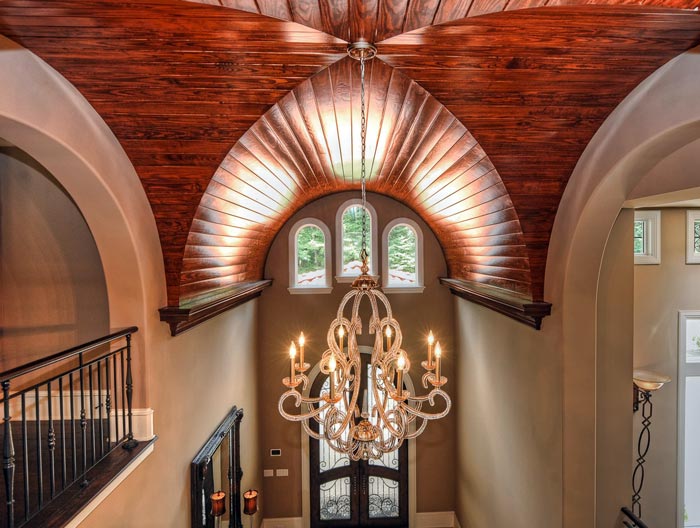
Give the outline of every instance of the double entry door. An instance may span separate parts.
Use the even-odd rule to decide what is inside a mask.
[[[408,454],[406,441],[398,450],[384,455],[380,460],[353,461],[346,455],[332,450],[327,442],[310,438],[309,450],[310,478],[311,528],[338,527],[408,527]],[[329,389],[327,377],[320,375],[315,380],[311,393],[317,395]],[[360,395],[360,399],[371,393],[371,388],[367,385],[369,366],[363,353],[363,360],[361,386],[369,389]],[[363,402],[359,400],[358,405],[362,408]]]

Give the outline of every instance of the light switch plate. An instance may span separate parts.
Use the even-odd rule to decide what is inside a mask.
[[[276,472],[276,476],[279,477],[287,477],[289,474],[288,469],[277,469]]]
[[[274,470],[270,469],[265,469],[264,472],[264,477],[273,477],[274,475]]]

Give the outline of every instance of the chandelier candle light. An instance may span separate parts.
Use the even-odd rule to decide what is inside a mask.
[[[288,420],[300,422],[308,435],[318,440],[326,441],[333,450],[349,455],[352,460],[380,459],[384,454],[399,448],[405,440],[417,437],[425,430],[428,421],[443,418],[450,410],[451,400],[441,387],[448,381],[441,374],[442,351],[431,330],[428,336],[427,360],[420,363],[425,370],[421,380],[428,393],[420,396],[404,389],[404,379],[411,367],[407,352],[402,347],[402,335],[399,323],[393,316],[389,301],[379,287],[377,277],[370,276],[366,240],[366,184],[365,161],[366,134],[365,97],[365,63],[376,55],[376,48],[369,43],[359,42],[348,46],[348,55],[360,62],[361,82],[361,179],[362,204],[361,273],[353,282],[351,290],[345,295],[327,332],[327,347],[318,364],[320,375],[328,376],[328,390],[316,397],[302,395],[310,381],[305,373],[311,366],[304,362],[305,337],[302,331],[298,340],[300,361],[296,363],[297,347],[293,341],[289,349],[290,376],[282,381],[287,390],[281,395],[278,406],[280,414]],[[360,308],[363,300],[368,300],[371,311],[368,321],[368,331],[374,338],[368,374],[368,387],[361,387],[362,363],[357,337],[363,330]],[[289,413],[285,408],[286,400],[291,400],[299,412]],[[319,427],[311,427],[314,421]],[[362,411],[358,403],[361,399]]]

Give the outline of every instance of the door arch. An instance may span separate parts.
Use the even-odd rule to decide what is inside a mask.
[[[386,454],[379,460],[366,460],[353,461],[347,456],[332,450],[328,443],[310,437],[309,442],[310,503],[311,507],[310,527],[315,528],[350,526],[408,527],[408,446],[406,441],[398,450]],[[359,396],[358,405],[361,410],[367,398],[371,407],[371,377],[369,373],[371,353],[361,353],[361,386],[366,388]],[[317,396],[328,389],[328,377],[317,375],[311,387],[311,396]],[[322,426],[314,421],[310,425],[316,432]]]
[[[302,526],[311,526],[311,479],[310,473],[311,439],[300,427],[302,459]],[[407,487],[407,509],[408,521],[405,526],[414,526],[416,521],[416,502],[417,498],[416,467],[416,440],[412,439],[405,442],[406,447]],[[318,364],[312,368],[308,375],[310,381],[306,388],[303,392],[304,396],[310,396],[314,384],[319,380],[320,369]],[[415,386],[409,374],[404,379],[404,384],[407,390],[415,393]],[[371,355],[372,348],[364,345],[359,346],[361,354]],[[356,526],[354,523],[348,526]]]

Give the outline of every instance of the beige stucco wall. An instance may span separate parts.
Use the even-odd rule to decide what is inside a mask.
[[[91,340],[109,334],[109,311],[104,273],[95,242],[82,215],[70,198],[47,171],[23,152],[15,148],[0,148],[0,372]]]
[[[252,301],[202,324],[174,338],[170,337],[167,326],[161,322],[147,355],[151,375],[148,381],[154,413],[155,431],[158,436],[154,452],[81,525],[87,528],[96,527],[173,528],[190,526],[190,462],[233,405],[245,409],[241,429],[241,460],[243,472],[242,489],[261,489],[261,472],[259,460],[256,370],[258,366],[256,350],[257,301]],[[261,507],[267,497],[261,495]]]
[[[634,282],[632,244],[633,211],[626,209],[621,211],[607,241],[599,278],[598,295],[596,370],[596,528],[622,528],[620,521],[620,506],[630,504],[632,465],[632,412],[631,403],[632,381],[633,319],[633,298]]]
[[[673,381],[653,395],[653,416],[651,429],[652,441],[645,468],[646,473],[642,497],[644,519],[651,526],[676,526],[677,484],[677,417],[678,321],[678,310],[700,310],[700,266],[685,264],[686,213],[684,209],[663,209],[661,213],[661,263],[657,265],[638,265],[634,267],[635,293],[634,361],[635,367],[652,369],[672,377]],[[635,415],[635,442],[639,432],[641,416]]]
[[[264,496],[268,497],[265,518],[302,517],[301,466],[301,425],[285,421],[277,411],[278,400],[283,391],[281,380],[288,372],[288,344],[303,330],[307,339],[307,356],[315,363],[326,348],[326,335],[330,321],[335,315],[342,297],[349,291],[349,284],[335,284],[332,293],[324,295],[291,295],[288,291],[288,240],[290,229],[300,218],[313,217],[322,220],[331,230],[333,251],[335,251],[335,218],[339,206],[347,200],[359,197],[357,193],[339,193],[313,202],[293,216],[280,231],[273,243],[267,259],[265,275],[275,279],[272,287],[266,290],[260,301],[260,359],[265,368],[260,370],[260,385],[264,390],[260,398],[262,463],[265,469],[289,468],[289,477],[264,478]],[[455,353],[452,306],[449,291],[438,283],[438,278],[446,275],[445,261],[437,239],[417,215],[397,201],[381,195],[369,194],[368,201],[377,211],[379,237],[388,222],[398,217],[407,217],[417,222],[424,233],[425,291],[421,294],[388,294],[395,316],[401,325],[406,349],[413,364],[412,373],[422,373],[419,363],[427,353],[427,346],[423,346],[429,329],[433,329],[445,350],[443,373],[450,378],[445,390],[452,396],[456,387],[453,375]],[[417,512],[454,511],[454,466],[452,457],[445,455],[455,450],[455,411],[447,417],[429,424],[426,430],[416,441]],[[282,448],[282,457],[269,457],[270,448]],[[413,377],[416,384],[421,381]]]
[[[457,402],[454,411],[457,418],[456,497],[458,518],[462,528],[478,528],[490,526],[507,526],[511,528],[561,527],[562,396],[561,373],[561,354],[553,344],[552,338],[555,334],[547,319],[541,332],[485,308],[455,297],[457,352]]]

